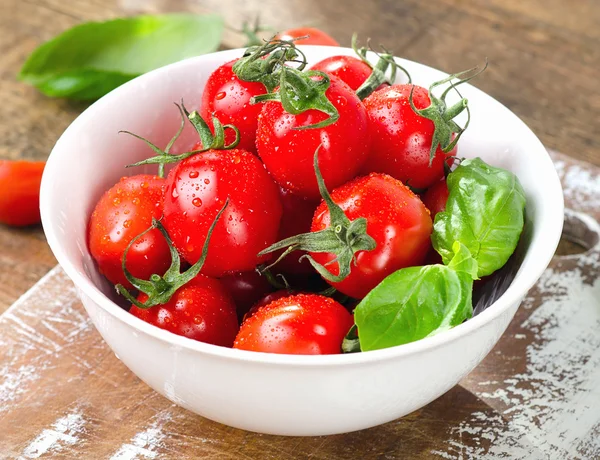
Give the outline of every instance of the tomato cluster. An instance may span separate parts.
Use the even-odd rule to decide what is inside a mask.
[[[100,270],[132,303],[130,312],[139,318],[171,332],[208,343],[247,350],[277,353],[318,354],[340,353],[342,340],[354,322],[348,307],[366,295],[387,276],[401,268],[423,264],[431,250],[432,214],[443,209],[447,195],[443,176],[456,154],[455,131],[445,141],[436,136],[437,124],[424,111],[434,103],[425,87],[378,79],[365,57],[332,56],[307,68],[294,68],[285,61],[297,61],[302,53],[284,36],[216,69],[206,82],[199,112],[184,113],[200,134],[201,141],[176,156],[151,144],[161,154],[141,163],[159,163],[159,174],[124,177],[100,197],[89,223],[89,248]],[[178,163],[162,178],[165,163]],[[424,194],[429,210],[415,190]],[[244,71],[252,65],[252,78]],[[358,97],[369,87],[367,98]]]

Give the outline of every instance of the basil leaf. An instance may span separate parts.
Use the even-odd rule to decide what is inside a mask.
[[[391,347],[415,341],[451,328],[461,323],[472,316],[472,291],[473,279],[470,273],[472,261],[465,246],[458,243],[456,255],[457,260],[454,265],[459,271],[443,265],[433,265],[404,268],[388,276],[359,303],[354,312],[362,352]]]
[[[37,48],[29,57],[20,71],[19,78],[36,87],[45,94],[52,97],[65,97],[82,100],[97,99],[128,80],[154,69],[190,57],[215,51],[220,43],[223,27],[222,17],[215,15],[167,14],[117,19],[104,22],[89,22],[73,27]]]
[[[479,158],[463,161],[457,169],[448,175],[447,181],[449,194],[445,212],[441,212],[436,215],[432,237],[433,246],[442,256],[445,265],[454,257],[453,244],[458,241],[465,245],[478,264],[477,277],[487,276],[503,266],[515,250],[524,226],[524,212],[526,200],[523,188],[514,174],[506,170],[488,165]]]

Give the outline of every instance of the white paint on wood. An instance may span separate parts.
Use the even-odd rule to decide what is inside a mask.
[[[42,431],[25,449],[21,458],[29,459],[42,457],[46,454],[59,452],[68,446],[76,445],[79,441],[82,434],[85,433],[85,420],[80,408],[75,408],[56,420],[51,427]]]
[[[157,450],[161,447],[163,447],[162,442],[165,437],[164,428],[166,423],[172,420],[172,414],[170,410],[166,410],[159,413],[154,417],[152,422],[144,429],[133,436],[129,443],[124,444],[109,458],[112,460],[125,460],[148,459],[155,459],[158,455]]]

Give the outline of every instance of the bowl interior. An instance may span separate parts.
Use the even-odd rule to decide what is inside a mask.
[[[153,71],[122,86],[89,107],[65,132],[56,145],[49,159],[42,183],[41,204],[43,224],[49,243],[59,262],[80,289],[93,298],[107,297],[119,303],[113,288],[99,273],[87,249],[86,226],[93,207],[100,196],[122,176],[155,171],[154,167],[125,169],[124,166],[148,157],[152,152],[140,141],[118,131],[127,129],[163,147],[179,127],[180,115],[173,103],[183,101],[189,110],[198,109],[204,84],[212,71],[225,62],[242,55],[242,50],[231,50],[190,59]],[[471,123],[461,140],[458,155],[467,158],[479,156],[489,163],[513,171],[519,178],[527,194],[526,231],[518,254],[498,278],[499,282],[490,287],[480,297],[477,312],[482,311],[501,296],[500,301],[483,312],[491,317],[509,304],[519,300],[533,284],[547,265],[557,245],[562,225],[562,195],[559,181],[546,151],[534,134],[511,112],[492,98],[470,85],[460,87],[471,108]],[[437,70],[405,60],[398,60],[408,69],[416,83],[425,86],[446,76]],[[308,60],[314,62],[334,54],[353,54],[352,49],[324,47],[304,47]],[[197,139],[197,134],[187,125],[173,151],[185,152]],[[128,320],[139,326],[140,321],[132,317]],[[473,319],[458,328],[466,328]],[[117,305],[107,305],[117,311]]]

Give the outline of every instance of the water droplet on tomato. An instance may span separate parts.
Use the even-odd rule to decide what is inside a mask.
[[[220,91],[222,92],[218,92],[215,96],[216,101],[217,100],[221,100],[226,97],[226,92]]]
[[[140,184],[141,188],[145,189],[148,188],[148,183],[144,181],[145,182],[143,182]]]
[[[197,178],[199,176],[199,172],[197,171],[190,171],[189,176],[189,177],[193,179],[193,178]]]
[[[192,204],[196,207],[200,207],[202,204],[202,200],[199,198],[195,198],[192,200]]]
[[[201,324],[203,320],[201,316],[198,315],[194,317],[193,320],[195,324]]]
[[[185,249],[186,249],[186,251],[190,253],[194,251],[195,247],[193,245],[189,244],[190,245],[187,245]]]
[[[179,195],[178,190],[175,188],[173,188],[172,191],[172,198],[177,199]]]
[[[110,241],[110,237],[108,235],[104,235],[101,240],[102,243],[105,244],[109,243]]]
[[[239,155],[235,155],[234,158],[234,164],[239,164],[241,160],[240,156]]]
[[[136,197],[132,199],[132,203],[137,206],[138,205],[140,204],[140,199],[137,197]]]
[[[119,197],[115,197],[117,198],[114,198],[113,203],[114,206],[118,206],[121,202],[121,201]]]
[[[125,216],[126,215],[130,214],[130,210],[129,209],[125,209],[124,212]]]
[[[126,220],[123,222],[123,226],[126,228],[130,228],[132,224],[131,220]]]
[[[208,185],[209,183],[210,185],[210,180],[207,178],[205,178],[204,181],[204,183]]]

